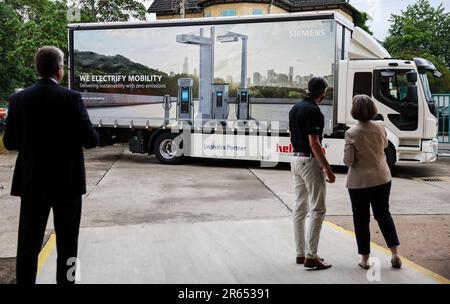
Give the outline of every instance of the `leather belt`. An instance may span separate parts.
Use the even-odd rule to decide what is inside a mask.
[[[307,153],[299,152],[295,152],[294,151],[293,156],[300,157],[309,157],[313,158],[316,156],[312,153]]]

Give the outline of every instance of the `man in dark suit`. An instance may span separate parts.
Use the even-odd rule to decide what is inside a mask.
[[[8,115],[3,140],[6,150],[19,150],[14,173],[11,195],[21,197],[21,202],[16,271],[18,284],[35,284],[38,261],[38,256],[41,249],[50,209],[53,210],[58,257],[57,262],[57,280],[59,284],[74,283],[74,261],[77,257],[78,237],[81,213],[81,196],[86,193],[84,158],[82,147],[92,148],[97,145],[98,135],[91,123],[80,94],[58,85],[64,76],[64,54],[59,48],[46,46],[38,50],[35,57],[36,70],[41,78],[33,85],[10,97]]]

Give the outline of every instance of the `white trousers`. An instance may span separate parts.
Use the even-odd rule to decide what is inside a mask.
[[[326,192],[326,182],[324,173],[318,160],[314,158],[304,157],[293,157],[291,161],[291,170],[294,176],[295,198],[293,213],[294,231],[296,247],[296,252],[298,257],[305,257],[311,259],[317,258],[317,252],[322,224],[325,216],[326,210],[325,200]],[[308,211],[310,215],[307,228],[305,231],[305,221]]]

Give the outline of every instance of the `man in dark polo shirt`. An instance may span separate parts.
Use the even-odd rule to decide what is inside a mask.
[[[305,268],[326,269],[332,267],[317,255],[320,233],[326,210],[325,200],[326,188],[326,182],[334,183],[335,176],[324,154],[321,143],[324,124],[324,117],[318,106],[325,96],[328,85],[325,79],[321,77],[313,77],[308,84],[308,95],[304,100],[293,107],[289,114],[289,126],[294,153],[291,163],[291,170],[294,175],[295,193],[296,197],[293,211],[294,229],[297,256],[296,260],[297,264],[304,264]],[[309,226],[305,233],[305,219],[309,209],[310,216]]]

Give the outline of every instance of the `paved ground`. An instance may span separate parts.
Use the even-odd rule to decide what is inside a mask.
[[[370,283],[371,281],[385,283],[433,283],[437,281],[412,267],[406,266],[400,271],[391,269],[388,255],[378,249],[374,249],[374,255],[377,259],[376,271],[367,273],[356,266],[357,255],[349,244],[353,244],[353,237],[326,224],[323,228],[320,250],[322,254],[328,257],[334,268],[328,271],[308,271],[294,263],[291,220],[287,216],[282,219],[273,219],[218,221],[208,221],[187,223],[181,222],[103,227],[82,228],[80,241],[81,283],[210,283],[214,284],[247,283],[259,284],[272,283]],[[54,250],[38,279],[38,283],[54,283],[55,265],[56,255]],[[379,272],[379,282],[375,280]]]
[[[318,282],[367,282],[366,274],[355,267],[357,258],[353,236],[330,224],[325,225],[321,242],[321,254],[335,264],[332,271],[307,275],[303,269],[293,264],[294,253],[288,207],[292,204],[293,193],[290,173],[286,165],[271,169],[260,169],[256,163],[209,160],[193,160],[182,166],[162,166],[153,157],[123,153],[124,147],[116,146],[87,151],[88,194],[85,199],[80,244],[80,257],[82,261],[82,282],[291,282],[298,283],[306,280]],[[391,205],[400,234],[403,254],[415,262],[449,278],[450,239],[448,226],[450,183],[442,177],[443,182],[427,182],[411,179],[411,177],[450,176],[450,159],[446,158],[431,166],[400,166],[394,182]],[[0,245],[0,258],[10,258],[15,256],[18,210],[18,200],[3,193],[0,199]],[[329,187],[328,202],[328,219],[351,230],[351,212],[347,194],[344,187],[345,171],[340,168],[336,184]],[[381,261],[381,278],[383,282],[431,282],[429,276],[416,271],[416,267],[408,267],[400,272],[390,271],[387,256],[381,248],[375,248],[374,253]],[[9,189],[15,155],[0,155],[0,186]],[[39,277],[40,282],[52,282],[54,275],[54,250],[48,250],[49,256]],[[0,279],[7,283],[11,278],[11,260],[0,259]],[[383,244],[374,227],[374,241]],[[1,276],[2,264],[6,269]],[[49,224],[48,235],[52,232]]]

